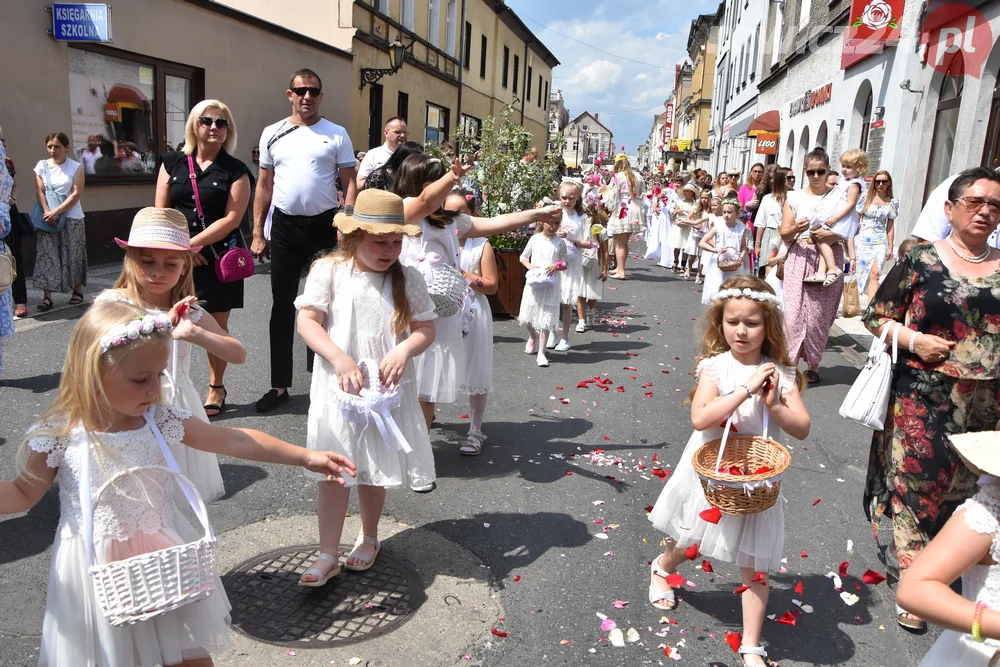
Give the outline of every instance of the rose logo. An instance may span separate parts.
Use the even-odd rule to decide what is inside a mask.
[[[863,25],[873,30],[880,30],[888,26],[890,28],[894,30],[898,28],[898,18],[892,17],[892,7],[884,0],[872,0],[852,25],[854,27],[859,27]]]

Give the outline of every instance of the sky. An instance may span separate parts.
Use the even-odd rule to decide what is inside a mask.
[[[687,36],[692,20],[701,14],[715,13],[720,0],[506,0],[506,2],[561,63],[553,72],[552,90],[562,90],[571,119],[585,111],[600,114],[600,122],[612,131],[618,148],[625,144],[627,154],[635,156],[638,145],[645,143],[655,115],[664,112],[663,104],[673,87],[674,67],[686,57]]]

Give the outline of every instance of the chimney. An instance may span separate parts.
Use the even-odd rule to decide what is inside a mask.
[[[597,113],[594,114],[595,121],[599,121],[599,114]]]

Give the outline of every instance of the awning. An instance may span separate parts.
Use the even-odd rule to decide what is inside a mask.
[[[108,91],[107,104],[117,104],[124,108],[145,109],[150,109],[150,103],[143,93],[135,87],[125,84],[117,84]]]
[[[748,136],[754,137],[760,134],[772,134],[776,135],[780,134],[780,113],[776,110],[771,110],[760,115],[750,123],[747,132]]]
[[[749,127],[753,120],[750,116],[740,121],[731,125],[728,134],[728,138],[732,138],[744,135]]]

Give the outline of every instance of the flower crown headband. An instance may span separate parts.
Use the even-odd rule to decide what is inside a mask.
[[[717,302],[727,300],[731,298],[748,298],[760,302],[769,302],[780,307],[782,301],[776,296],[768,292],[755,291],[748,288],[739,289],[735,288],[730,288],[718,292],[711,297],[712,301]]]
[[[156,331],[164,331],[168,333],[172,332],[173,326],[167,314],[148,314],[141,317],[137,317],[127,323],[116,326],[100,339],[102,356],[113,348],[131,343],[141,336],[147,336],[152,334]]]

